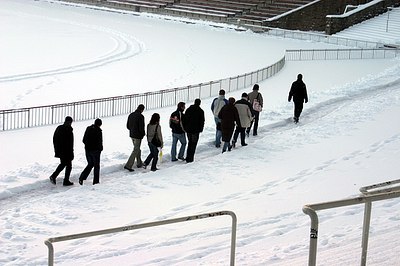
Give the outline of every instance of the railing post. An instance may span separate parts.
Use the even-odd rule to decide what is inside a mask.
[[[316,264],[317,245],[318,235],[318,217],[315,210],[307,206],[303,206],[303,212],[309,216],[311,220],[310,235],[309,261],[308,264],[310,266],[315,266]]]
[[[48,249],[48,266],[53,266],[54,264],[54,248],[52,244],[49,240],[45,240],[45,244],[47,245]]]
[[[367,202],[365,203],[364,216],[363,224],[362,241],[362,250],[361,261],[361,265],[364,266],[366,265],[367,255],[368,246],[369,236],[370,223],[371,217],[371,212],[372,204],[371,202]]]

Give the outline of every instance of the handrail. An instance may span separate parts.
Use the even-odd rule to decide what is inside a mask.
[[[303,205],[303,212],[308,215],[309,215],[311,220],[310,237],[309,259],[308,264],[310,266],[315,266],[316,264],[317,247],[318,229],[318,216],[316,211],[334,208],[348,206],[365,203],[372,203],[372,202],[400,197],[400,190],[395,190],[397,191],[379,193],[370,195],[365,195],[348,199],[313,204]],[[366,256],[364,259],[364,253],[363,251],[361,265],[366,265]]]
[[[364,212],[362,242],[361,247],[362,245],[361,265],[366,265],[367,255],[369,236],[370,222],[371,218],[372,202],[365,202]],[[362,187],[358,190],[364,195],[371,195],[383,193],[388,193],[394,191],[400,191],[400,185],[396,185],[400,183],[400,179],[397,180],[389,181],[368,186]]]
[[[236,233],[237,227],[237,217],[235,213],[231,211],[217,211],[219,212],[214,212],[195,215],[177,218],[160,221],[139,224],[123,226],[121,227],[107,229],[76,234],[56,237],[50,238],[44,241],[48,248],[48,266],[54,266],[54,248],[52,243],[84,238],[112,233],[116,233],[145,228],[158,226],[163,225],[196,220],[201,219],[210,218],[224,215],[228,215],[232,217],[231,247],[230,254],[230,266],[234,266],[235,264]]]

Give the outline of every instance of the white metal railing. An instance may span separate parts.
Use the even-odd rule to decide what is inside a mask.
[[[243,25],[240,25],[256,32],[261,32],[265,34],[277,37],[294,39],[310,41],[320,42],[337,45],[341,45],[349,47],[366,48],[379,48],[384,47],[384,43],[370,41],[360,40],[340,37],[318,33],[311,32],[307,32],[296,30],[291,30],[276,28],[262,26],[256,25],[247,24]]]
[[[88,232],[77,234],[56,237],[48,239],[44,241],[48,248],[48,266],[54,266],[54,248],[52,243],[90,237],[95,236],[128,231],[170,224],[190,221],[227,215],[231,216],[232,220],[231,240],[230,259],[230,266],[234,266],[235,264],[236,235],[237,225],[237,218],[235,213],[231,211],[221,211],[217,212],[214,212],[172,219],[160,221],[146,223],[133,225],[129,225],[120,227],[102,230]]]
[[[318,216],[316,211],[348,206],[365,203],[364,212],[362,246],[361,265],[366,266],[368,240],[370,223],[372,202],[396,198],[400,196],[400,185],[394,186],[395,184],[400,183],[400,180],[396,180],[360,188],[360,190],[363,194],[362,196],[341,200],[327,202],[307,205],[303,206],[303,212],[310,216],[311,221],[310,238],[309,258],[308,265],[311,266],[316,266],[317,245],[318,233]]]
[[[400,56],[400,49],[376,48],[367,48],[365,49],[320,49],[298,50],[287,50],[285,55],[286,61],[294,61],[317,60],[344,60],[367,59],[383,59],[394,58]]]
[[[4,110],[0,110],[0,131],[11,130],[62,123],[66,115],[73,117],[75,121],[94,119],[98,117],[107,117],[127,114],[135,110],[139,104],[144,104],[147,109],[153,109],[176,105],[180,101],[186,102],[195,100],[197,98],[206,98],[218,95],[219,90],[222,88],[229,92],[249,87],[274,75],[282,69],[285,63],[285,56],[277,62],[267,67],[258,70],[233,77],[177,88],[151,92],[121,96],[68,103],[15,109]]]

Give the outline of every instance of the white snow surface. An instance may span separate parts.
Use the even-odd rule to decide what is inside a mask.
[[[206,124],[198,145],[194,163],[170,162],[171,136],[167,120],[176,107],[145,111],[146,124],[154,112],[160,113],[165,145],[159,172],[136,168],[134,173],[127,172],[123,167],[132,149],[132,144],[125,126],[127,116],[103,118],[104,149],[102,153],[100,184],[92,187],[90,175],[82,187],[77,184],[77,180],[86,163],[82,140],[85,128],[93,121],[74,122],[75,154],[71,179],[76,183],[73,187],[62,187],[62,172],[55,187],[47,179],[59,163],[53,154],[52,137],[56,125],[0,133],[0,265],[47,265],[47,249],[43,240],[53,237],[225,210],[234,211],[238,217],[236,265],[307,265],[308,258],[310,218],[302,212],[303,205],[358,196],[360,187],[399,178],[398,166],[400,155],[400,63],[398,59],[382,60],[313,61],[287,62],[282,72],[259,84],[266,104],[260,116],[259,136],[246,138],[248,145],[223,154],[213,144],[215,127],[210,107],[212,99],[201,99],[206,116]],[[153,16],[103,11],[47,1],[1,0],[0,5],[0,92],[0,109],[34,106],[159,90],[237,75],[271,65],[283,56],[285,49],[333,48],[326,44],[274,38],[249,32],[237,32],[224,25],[212,28],[205,23],[188,24]],[[230,231],[231,219],[226,216],[63,242],[55,244],[55,265],[229,265]],[[363,204],[319,212],[318,265],[360,265]],[[400,239],[400,198],[373,203],[373,207],[367,265],[399,265]],[[302,73],[308,88],[309,100],[297,125],[291,122],[293,104],[287,102],[287,94],[298,73]],[[142,142],[142,160],[148,153],[148,146]],[[248,89],[227,94],[237,98]]]

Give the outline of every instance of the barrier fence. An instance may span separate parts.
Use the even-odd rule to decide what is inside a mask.
[[[319,224],[317,212],[318,211],[341,207],[350,206],[364,203],[364,214],[362,234],[362,243],[361,265],[365,266],[367,259],[367,253],[369,233],[371,214],[372,202],[397,198],[400,197],[400,185],[399,187],[400,180],[391,181],[360,188],[360,190],[363,194],[362,196],[341,200],[312,204],[303,206],[303,212],[309,216],[311,220],[310,237],[309,258],[308,265],[313,266],[317,265],[316,260],[317,252],[318,228]]]
[[[89,232],[71,235],[61,236],[48,239],[44,241],[48,248],[48,266],[54,266],[54,248],[53,243],[96,236],[114,233],[117,233],[134,230],[145,228],[153,227],[170,224],[190,221],[227,215],[231,216],[232,220],[231,238],[230,261],[230,266],[234,266],[235,264],[236,235],[237,227],[237,217],[235,213],[231,211],[218,211],[220,212],[215,212],[172,219],[141,224],[131,225],[108,229]]]
[[[308,41],[321,42],[336,45],[340,45],[349,47],[366,48],[380,48],[385,46],[385,44],[378,42],[369,41],[353,39],[335,36],[336,35],[329,35],[318,33],[307,32],[295,30],[291,30],[275,28],[257,25],[247,24],[242,25],[243,26],[255,32],[259,32],[276,37],[303,40]]]
[[[107,117],[120,115],[130,113],[136,109],[139,104],[144,104],[147,109],[153,109],[176,105],[179,101],[188,102],[193,101],[197,98],[206,98],[218,95],[220,89],[224,89],[229,92],[249,87],[274,75],[282,69],[285,63],[285,57],[272,65],[252,72],[229,78],[192,85],[184,87],[144,93],[113,97],[83,101],[68,103],[16,109],[0,110],[0,131],[19,129],[54,124],[62,123],[65,117],[69,116],[73,117],[75,121],[94,119],[98,117]]]
[[[287,50],[285,55],[286,61],[294,61],[317,60],[343,60],[366,59],[385,59],[394,58],[400,55],[400,49],[374,48],[376,49],[369,48],[365,49],[323,49],[301,50]]]
[[[365,49],[324,49],[302,50],[287,50],[285,56],[273,65],[248,73],[234,77],[177,88],[145,93],[105,98],[61,104],[16,109],[0,110],[0,131],[19,129],[61,123],[64,121],[65,116],[69,116],[73,117],[75,121],[94,119],[98,117],[107,117],[127,114],[135,110],[139,104],[144,104],[147,109],[156,109],[176,105],[179,101],[190,102],[197,98],[206,98],[218,95],[219,90],[222,88],[229,92],[242,89],[264,80],[274,75],[282,69],[286,61],[323,60],[343,60],[366,59],[385,59],[398,57],[400,54],[400,49],[376,48],[367,48]]]

